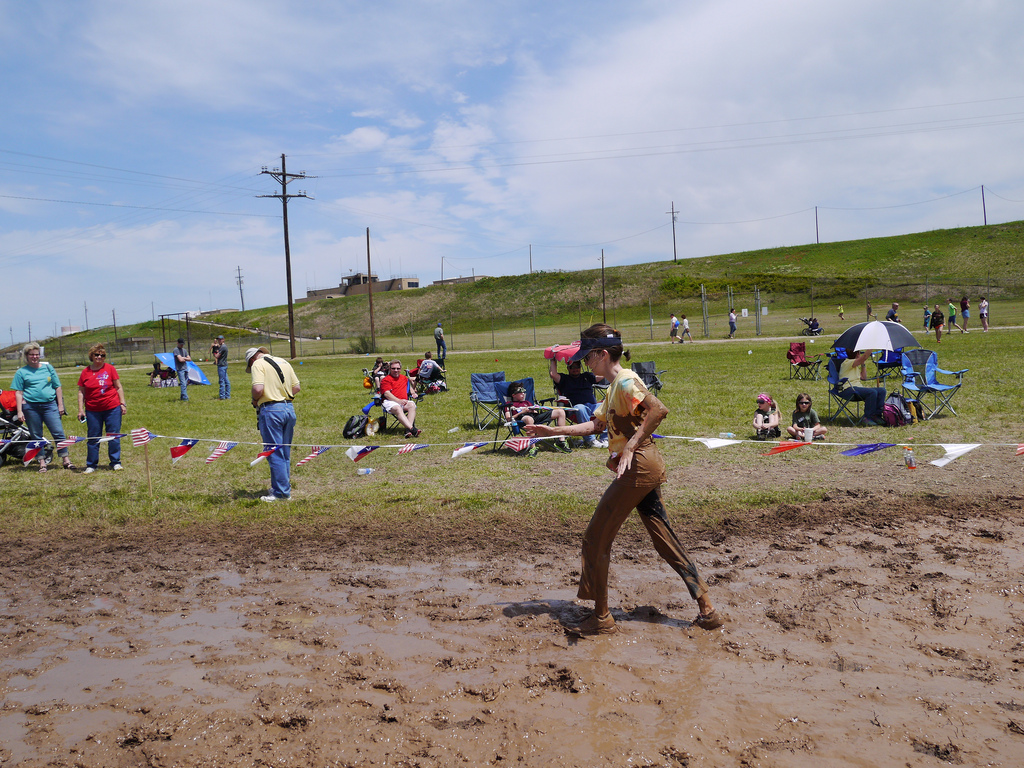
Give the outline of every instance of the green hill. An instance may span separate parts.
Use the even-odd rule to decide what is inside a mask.
[[[909,302],[936,301],[966,293],[1001,301],[1018,297],[1024,263],[1024,222],[934,231],[883,238],[776,248],[684,260],[611,267],[605,270],[605,307],[618,323],[646,323],[649,316],[661,319],[670,311],[690,311],[696,319],[703,285],[714,315],[724,306],[755,307],[754,288],[760,292],[761,305],[796,315],[815,313],[815,305],[872,301],[879,307],[893,300]],[[437,321],[458,327],[462,334],[482,334],[519,328],[584,325],[600,315],[602,306],[601,269],[572,272],[547,272],[482,279],[477,283],[374,294],[376,336],[425,342]],[[305,338],[356,339],[370,335],[366,296],[303,302],[295,306],[296,334]],[[204,318],[192,323],[194,340],[222,333],[237,347],[259,339],[258,333],[288,334],[287,307],[282,305]],[[108,326],[51,342],[72,348],[113,339]],[[149,322],[118,328],[118,337],[152,337],[160,347],[164,332],[159,323]],[[325,351],[347,351],[348,343]],[[170,338],[182,332],[176,325]]]

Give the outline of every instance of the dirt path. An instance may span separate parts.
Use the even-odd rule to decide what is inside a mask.
[[[689,626],[695,611],[678,579],[656,558],[637,525],[625,529],[614,551],[612,600],[622,632],[612,638],[574,640],[558,624],[580,614],[575,598],[579,531],[554,527],[545,531],[394,537],[382,548],[377,532],[320,531],[315,539],[283,537],[280,531],[147,532],[137,537],[5,541],[0,596],[0,766],[449,766],[454,765],[597,766],[745,766],[1012,765],[1024,749],[1024,605],[1022,599],[1024,508],[1021,498],[945,499],[940,517],[929,502],[861,497],[756,514],[711,532],[682,531],[731,623],[711,634]]]

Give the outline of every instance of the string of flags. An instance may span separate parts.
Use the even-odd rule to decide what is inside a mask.
[[[450,458],[459,458],[487,446],[506,447],[518,454],[542,441],[558,438],[534,438],[518,436],[499,440],[433,444],[405,443],[394,445],[316,445],[310,446],[295,444],[286,447],[310,448],[310,453],[296,463],[296,467],[304,466],[334,447],[344,448],[345,455],[355,463],[379,449],[397,449],[397,454],[402,455],[429,448],[454,447]],[[940,468],[980,447],[1015,447],[1015,456],[1024,456],[1024,443],[944,443],[914,444],[881,442],[863,444],[785,441],[774,444],[763,456],[771,456],[812,446],[816,448],[847,448],[839,454],[848,457],[857,457],[892,448],[912,448],[935,447],[943,449],[944,455],[928,463]],[[156,439],[166,439],[180,441],[169,448],[171,461],[175,464],[200,442],[215,443],[204,463],[210,464],[240,445],[260,446],[261,450],[249,464],[253,467],[285,446],[208,439],[171,437],[154,433],[145,428],[136,428],[127,433],[111,433],[95,439],[98,444],[130,436],[133,447],[141,447]],[[654,434],[654,438],[686,441],[699,443],[711,450],[744,443],[758,443],[758,441],[730,438],[696,437]],[[14,440],[0,439],[0,445],[11,443],[23,443],[26,449],[21,461],[26,465],[50,444],[48,440]],[[56,449],[69,448],[77,444],[89,442],[90,437],[70,436],[56,443]]]

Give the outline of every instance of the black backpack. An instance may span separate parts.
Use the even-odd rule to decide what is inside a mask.
[[[366,431],[366,427],[369,419],[367,415],[360,413],[350,418],[343,429],[343,436],[347,439],[355,439],[364,436]]]

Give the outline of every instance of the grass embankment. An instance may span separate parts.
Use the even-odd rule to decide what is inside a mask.
[[[248,467],[258,448],[244,443],[210,466],[203,463],[215,443],[201,443],[173,467],[167,453],[174,440],[156,440],[149,447],[153,495],[148,492],[143,450],[123,441],[125,472],[101,471],[90,476],[57,470],[44,475],[9,465],[1,469],[7,501],[0,516],[7,532],[70,533],[80,528],[117,530],[153,525],[185,526],[270,524],[286,531],[346,527],[387,533],[410,525],[448,531],[456,538],[467,530],[486,531],[562,524],[576,530],[584,524],[609,477],[598,452],[578,450],[566,456],[544,451],[534,460],[482,449],[467,457],[451,460],[452,444],[494,437],[473,427],[468,392],[469,373],[504,370],[509,379],[532,374],[540,397],[550,392],[546,360],[535,350],[452,354],[447,361],[451,391],[425,399],[417,419],[431,448],[399,457],[394,449],[380,449],[355,466],[338,447],[292,472],[296,498],[290,503],[262,504],[255,499],[267,485],[267,466]],[[825,383],[789,380],[785,341],[751,344],[745,341],[671,345],[631,342],[634,361],[654,359],[665,370],[662,397],[672,412],[660,430],[665,435],[714,436],[725,430],[749,436],[756,392],[768,391],[778,400],[787,419],[797,392],[809,390],[823,418],[827,403]],[[688,441],[666,440],[660,444],[672,471],[665,495],[674,515],[711,525],[740,508],[764,509],[776,504],[817,500],[834,487],[836,472],[877,462],[899,462],[893,451],[857,460],[841,458],[835,448],[796,451],[800,455],[762,458],[763,444],[748,444],[714,452]],[[1019,409],[1024,387],[1016,373],[1022,335],[1019,330],[948,336],[939,348],[941,366],[971,369],[957,401],[958,417],[945,417],[901,430],[833,427],[829,442],[1007,442],[1019,439]],[[160,435],[258,443],[254,413],[248,402],[248,379],[240,362],[230,365],[235,398],[228,402],[217,401],[215,387],[192,387],[190,404],[179,403],[177,388],[154,389],[146,386],[148,365],[121,369],[130,407],[124,430],[143,426]],[[296,360],[304,389],[297,400],[299,420],[295,441],[306,444],[347,444],[340,434],[345,421],[369,400],[360,373],[367,356]],[[60,371],[69,401],[73,403],[77,370]],[[364,442],[395,446],[405,441],[392,432]],[[84,467],[85,447],[72,447],[73,461]],[[921,462],[941,456],[940,448],[920,450]],[[819,337],[808,350],[825,351],[832,339]],[[66,418],[68,434],[84,434],[84,426]],[[800,467],[798,472],[773,477],[772,467]],[[377,469],[372,476],[356,476],[357,466]],[[293,464],[308,453],[303,447],[294,449]],[[935,348],[934,338],[920,336],[926,347]],[[11,373],[4,371],[0,386],[7,386]]]
[[[709,338],[724,337],[731,288],[735,308],[755,313],[755,285],[769,314],[761,316],[760,336],[794,336],[804,327],[798,318],[816,314],[827,330],[838,330],[863,319],[868,300],[880,318],[893,300],[901,302],[905,324],[917,328],[924,306],[969,294],[974,308],[973,327],[980,327],[977,316],[978,297],[986,294],[993,303],[993,322],[1003,326],[1024,324],[1024,302],[1019,300],[1020,254],[1024,249],[1024,221],[1007,224],[936,231],[884,238],[786,247],[686,260],[611,267],[605,271],[605,311],[609,321],[635,338],[660,339],[667,335],[667,313],[687,314],[695,337],[703,334],[700,285],[708,292]],[[374,294],[375,324],[378,350],[420,352],[432,346],[431,332],[440,319],[451,347],[459,350],[508,349],[562,342],[602,316],[601,270],[547,272],[485,279],[471,284]],[[344,353],[359,336],[369,336],[368,300],[362,296],[297,304],[295,311],[296,331],[302,356]],[[289,348],[287,340],[262,337],[252,329],[288,334],[287,307],[275,306],[209,317],[191,326],[193,358],[207,357],[209,339],[221,332],[236,351],[255,343],[269,343],[278,354]],[[65,360],[83,359],[89,343],[114,340],[113,329],[108,326],[47,343]],[[147,322],[118,329],[118,337],[153,337],[160,352],[166,335],[169,349],[186,325]],[[131,356],[119,353],[113,358],[119,363],[151,360],[149,348]],[[740,337],[758,335],[752,315],[740,322]],[[847,322],[838,320],[836,306],[845,305]]]

